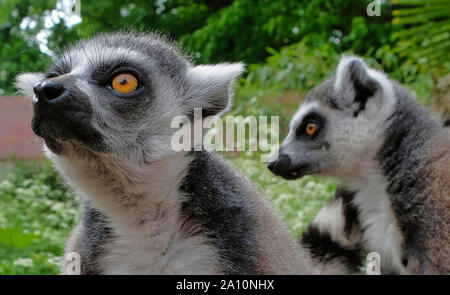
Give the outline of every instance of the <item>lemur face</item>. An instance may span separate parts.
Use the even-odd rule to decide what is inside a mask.
[[[108,154],[145,154],[146,159],[159,158],[170,153],[170,138],[175,131],[171,126],[172,119],[176,116],[183,115],[190,116],[195,108],[202,108],[204,114],[213,115],[226,110],[230,99],[230,84],[243,70],[242,64],[226,64],[211,66],[193,66],[180,51],[160,38],[152,35],[140,35],[133,33],[120,33],[109,35],[101,35],[73,46],[56,58],[46,74],[25,74],[18,77],[18,88],[33,99],[34,116],[32,122],[32,130],[45,140],[45,144],[53,153],[62,154],[69,150],[87,149],[94,152]]]
[[[375,156],[375,151],[383,142],[384,123],[394,109],[395,99],[392,84],[384,75],[367,67],[362,60],[352,57],[344,57],[339,64],[336,75],[313,89],[307,96],[290,123],[290,132],[281,147],[278,158],[269,164],[269,168],[274,174],[279,175],[287,179],[295,179],[308,174],[312,174],[342,178],[352,178],[370,161],[370,157]]]

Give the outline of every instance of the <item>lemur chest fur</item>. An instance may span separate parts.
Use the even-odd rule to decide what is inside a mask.
[[[400,230],[394,213],[392,209],[390,197],[386,191],[387,184],[381,175],[377,180],[373,180],[360,187],[354,196],[353,203],[359,211],[358,217],[363,233],[363,241],[370,250],[379,253],[381,257],[381,267],[385,273],[396,272],[404,268],[401,263],[402,235]]]
[[[166,214],[154,220],[147,221],[141,225],[137,225],[133,228],[124,229],[119,226],[112,225],[113,229],[113,238],[109,244],[104,247],[104,253],[99,261],[100,269],[104,270],[104,274],[208,274],[217,273],[216,252],[207,242],[207,238],[202,235],[195,224],[190,225],[181,220],[178,214]]]
[[[200,229],[200,225],[196,220],[190,219],[183,214],[182,203],[186,197],[179,189],[179,185],[186,172],[176,173],[171,171],[184,171],[191,160],[187,157],[182,157],[174,164],[166,164],[154,169],[149,170],[147,177],[135,176],[135,181],[141,177],[145,181],[132,185],[126,185],[121,174],[112,172],[98,163],[95,169],[80,170],[84,173],[70,174],[70,180],[78,184],[78,192],[90,203],[85,210],[82,222],[84,234],[82,243],[84,248],[84,254],[89,264],[86,268],[86,273],[117,274],[206,274],[217,273],[217,259],[216,250],[206,236],[205,232]],[[107,172],[96,178],[93,172],[100,169]],[[74,170],[62,170],[68,173]],[[61,168],[64,162],[60,161]]]

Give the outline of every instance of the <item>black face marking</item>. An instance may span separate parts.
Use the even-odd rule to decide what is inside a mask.
[[[194,152],[195,157],[179,190],[187,197],[183,204],[182,210],[185,217],[199,223],[217,249],[221,258],[219,267],[226,274],[254,274],[258,273],[257,265],[255,223],[254,209],[249,201],[243,196],[249,193],[244,190],[245,185],[237,183],[233,171],[220,162],[217,156],[204,152]]]
[[[92,70],[90,81],[102,87],[106,86],[111,85],[113,78],[120,74],[125,73],[131,74],[137,78],[141,84],[145,85],[148,84],[146,77],[148,77],[149,73],[139,65],[134,63],[130,61],[126,61],[124,57],[120,59],[115,61],[102,62]]]
[[[395,85],[394,90],[398,99],[394,115],[389,120],[389,125],[386,129],[384,143],[378,154],[379,161],[388,181],[387,191],[389,195],[393,210],[404,238],[403,251],[403,259],[408,260],[408,256],[413,256],[420,261],[425,261],[426,243],[430,232],[439,232],[433,216],[424,209],[423,199],[419,197],[426,185],[423,176],[417,173],[423,156],[423,146],[431,135],[433,129],[440,128],[439,123],[430,118],[425,111],[399,87]]]
[[[91,275],[96,275],[101,274],[100,264],[99,264],[102,257],[103,249],[113,238],[112,231],[108,224],[106,215],[95,209],[91,205],[86,203],[83,207],[83,211],[82,222],[83,226],[81,232],[81,244],[82,248],[80,253],[81,259],[82,274]]]
[[[329,262],[333,260],[337,260],[344,264],[349,270],[356,272],[362,266],[363,254],[363,249],[358,246],[353,249],[349,249],[345,248],[333,241],[328,233],[321,233],[318,228],[313,225],[310,225],[307,231],[302,236],[300,242],[304,247],[310,250],[313,257],[323,263]]]
[[[311,112],[304,116],[303,120],[302,121],[299,125],[296,130],[296,135],[297,139],[313,139],[317,137],[320,133],[322,128],[324,128],[326,121],[325,117],[318,113],[319,112],[312,111]],[[316,131],[315,131],[313,135],[308,135],[306,132],[306,128],[308,123],[313,123],[317,125],[318,126]]]

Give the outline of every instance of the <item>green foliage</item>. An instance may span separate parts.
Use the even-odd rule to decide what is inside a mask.
[[[30,244],[34,242],[38,237],[37,235],[30,233],[24,233],[21,228],[14,227],[12,228],[0,228],[0,244],[7,247],[12,247],[21,249]]]
[[[53,26],[45,27],[45,19],[55,8],[56,0],[25,1],[13,0],[5,0],[5,8],[0,14],[0,20],[5,20],[0,38],[3,45],[0,66],[0,87],[7,93],[13,92],[12,77],[23,71],[40,71],[49,63],[49,57],[39,51],[35,36],[44,28],[48,31],[48,48],[57,52],[68,44],[82,38],[87,38],[98,32],[106,32],[132,28],[139,30],[157,30],[178,40],[198,62],[236,61],[240,60],[250,63],[260,63],[271,54],[268,48],[279,50],[284,46],[298,42],[308,35],[313,35],[317,42],[331,42],[340,52],[353,48],[356,53],[363,53],[371,47],[378,47],[388,42],[391,30],[389,6],[383,6],[383,16],[368,20],[365,10],[367,3],[359,0],[340,0],[331,2],[326,0],[302,1],[280,0],[242,0],[212,1],[174,0],[156,1],[136,0],[131,3],[124,3],[118,0],[104,1],[83,0],[81,6],[82,22],[72,27],[67,27],[62,19],[53,20]],[[34,26],[28,26],[23,30],[18,27],[25,18],[34,22]],[[351,30],[355,33],[344,40],[341,36],[346,36]],[[358,17],[358,21],[354,21],[353,17]]]
[[[42,1],[36,2],[29,0],[1,0],[2,9],[0,11],[0,95],[7,93],[13,93],[15,90],[13,83],[15,77],[18,73],[28,71],[42,71],[48,64],[49,58],[41,52],[38,45],[34,39],[34,35],[38,32],[41,26],[37,25],[34,28],[27,31],[21,30],[20,24],[24,18],[37,14],[41,14],[48,9],[54,6],[56,1]]]
[[[82,22],[72,28],[66,28],[62,21],[52,29],[53,33],[50,39],[49,47],[56,50],[68,42],[72,42],[80,38],[87,38],[98,32],[106,32],[132,28],[139,30],[153,30],[160,31],[178,40],[200,62],[235,61],[240,60],[250,63],[262,62],[270,53],[266,52],[268,47],[278,50],[282,47],[300,41],[305,35],[314,34],[325,40],[331,39],[340,48],[348,49],[352,45],[351,40],[340,40],[340,36],[347,34],[352,26],[352,18],[368,19],[365,2],[358,0],[340,0],[331,2],[325,0],[303,1],[281,0],[261,0],[207,1],[203,2],[171,0],[161,1],[150,1],[138,0],[126,4],[118,0],[111,1],[83,1],[81,7]],[[386,42],[391,31],[389,6],[383,6],[383,16],[368,20],[364,36],[358,35],[358,52],[367,50],[367,46],[377,46]]]
[[[158,1],[136,0],[130,3],[125,3],[119,0],[112,0],[110,1],[82,1],[81,8],[81,15],[84,21],[72,28],[65,28],[61,25],[59,33],[54,36],[51,46],[56,48],[61,45],[61,40],[57,35],[65,36],[65,41],[73,42],[79,38],[87,38],[98,32],[109,32],[124,29],[134,28],[139,31],[144,30],[156,30],[168,34],[174,38],[178,38],[195,30],[204,25],[207,17],[224,6],[228,5],[232,1],[221,1],[219,0],[202,2],[196,1],[181,1],[183,0]]]
[[[262,163],[258,161],[251,160],[241,156],[237,158],[233,159],[233,164],[259,186],[264,193],[272,202],[281,214],[283,218],[297,238],[304,231],[320,209],[322,208],[326,201],[332,197],[336,188],[336,183],[332,181],[307,176],[295,181],[287,181],[273,175],[266,167],[266,163]]]
[[[273,72],[266,67],[250,66],[250,75],[256,75],[276,88],[291,89],[308,89],[307,79],[311,85],[318,78],[308,76],[314,71],[309,68],[319,65],[307,56],[306,60],[313,63],[304,62],[302,54],[312,51],[325,55],[322,59],[333,59],[338,54],[348,52],[374,59],[388,72],[402,82],[413,85],[418,80],[423,87],[416,88],[420,98],[428,95],[436,82],[425,69],[432,66],[422,58],[427,52],[431,61],[436,54],[445,59],[449,51],[446,47],[448,34],[446,18],[441,16],[449,0],[441,0],[411,9],[395,10],[398,15],[393,24],[390,5],[382,5],[380,17],[370,17],[365,13],[368,1],[354,0],[329,1],[325,0],[300,1],[282,0],[229,0],[225,1],[161,0],[156,1],[138,0],[128,3],[118,0],[104,1],[82,0],[81,10],[82,22],[72,27],[67,27],[62,19],[53,20],[53,27],[46,27],[49,35],[47,47],[56,52],[80,38],[87,38],[98,32],[105,32],[133,28],[137,30],[156,30],[178,40],[197,61],[202,63],[241,60],[251,64],[259,64],[272,55],[283,50],[285,46],[301,42],[304,50],[279,53],[286,58],[291,58],[293,62],[280,59],[276,61],[289,67],[278,71],[273,82]],[[0,87],[6,94],[15,91],[12,82],[15,75],[23,71],[40,71],[49,63],[49,57],[40,51],[35,39],[36,34],[45,27],[44,20],[55,7],[56,0],[25,1],[13,0],[3,0],[5,9],[0,12],[0,20],[4,21],[0,31],[2,46],[0,58]],[[402,29],[414,20],[431,20],[431,15],[436,15],[438,21],[435,25],[428,23],[405,33]],[[437,39],[425,38],[421,42],[423,34],[414,35],[417,31],[437,32]],[[18,26],[26,18],[35,22],[22,31]],[[450,66],[433,75],[439,77],[448,72]],[[403,38],[397,47],[397,38],[405,35],[407,39]],[[301,66],[307,69],[303,72],[295,70]],[[256,85],[268,88],[260,80]],[[295,75],[282,81],[282,76]],[[425,51],[414,49],[423,47]],[[392,33],[399,31],[398,36]],[[400,3],[411,2],[405,0]],[[253,73],[254,68],[258,73]]]
[[[293,113],[297,109],[299,104],[305,93],[331,75],[339,59],[339,55],[337,51],[331,43],[325,42],[311,50],[310,44],[313,40],[308,35],[301,42],[285,47],[279,53],[272,49],[270,51],[273,55],[267,59],[265,64],[259,65],[250,65],[246,79],[242,79],[242,82],[236,90],[235,100],[233,114],[245,116],[254,115],[279,116],[280,123],[281,137],[285,136],[288,130],[288,124]]]
[[[450,51],[450,0],[444,0],[424,1],[410,0],[394,0],[393,3],[399,8],[393,11],[394,18],[393,23],[404,25],[404,29],[397,31],[395,36],[399,38],[398,46],[398,50],[402,55],[407,57],[409,62],[413,62],[418,61],[424,69],[435,68],[440,66],[444,63],[449,63]]]
[[[347,35],[352,27],[353,18],[358,17],[363,20],[368,17],[366,13],[367,2],[356,0],[342,0],[336,1],[316,0],[312,1],[268,0],[251,1],[245,0],[234,0],[232,4],[222,9],[208,18],[206,25],[191,34],[184,36],[180,39],[189,51],[198,53],[198,61],[203,62],[230,60],[242,60],[248,63],[257,63],[263,61],[268,55],[267,47],[278,50],[284,46],[300,41],[307,35],[314,34],[317,41],[329,40],[342,50],[346,50],[353,46],[352,39],[341,40],[342,35]],[[371,46],[378,46],[388,41],[391,30],[390,17],[387,6],[383,6],[383,16],[370,20],[365,28],[364,36],[358,35],[354,37],[358,42],[355,52],[365,52]]]
[[[58,273],[60,256],[64,248],[65,240],[74,226],[79,214],[76,202],[60,184],[59,178],[53,170],[49,163],[19,163],[4,175],[0,176],[0,274],[29,274]]]

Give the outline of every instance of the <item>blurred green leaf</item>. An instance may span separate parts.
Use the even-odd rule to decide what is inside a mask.
[[[397,0],[392,3],[400,6],[392,12],[394,17],[393,22],[395,24],[403,25],[402,29],[395,33],[395,36],[399,38],[398,44],[402,51],[403,55],[411,59],[416,60],[422,65],[421,68],[427,70],[437,68],[442,68],[443,63],[449,62],[450,56],[450,0],[444,0],[422,1],[414,0]]]
[[[38,236],[30,233],[24,233],[20,228],[14,227],[16,228],[0,228],[0,244],[1,244],[8,247],[23,248],[32,243],[38,238]]]

